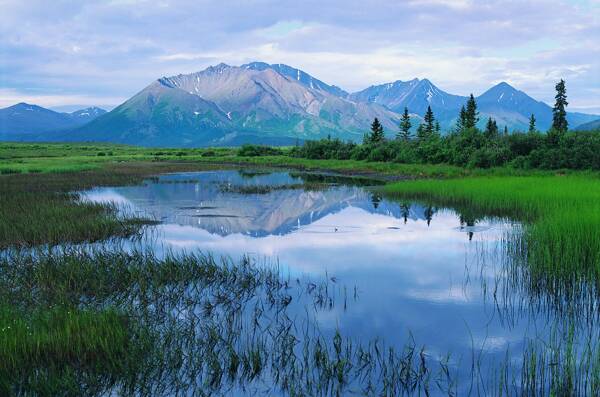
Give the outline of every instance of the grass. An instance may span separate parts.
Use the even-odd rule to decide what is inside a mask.
[[[112,310],[83,310],[54,307],[22,312],[5,303],[0,308],[0,353],[3,358],[0,363],[0,391],[2,395],[23,394],[48,395],[84,394],[91,393],[99,387],[105,387],[123,376],[124,372],[131,370],[134,363],[142,357],[145,349],[135,341],[127,317]]]
[[[426,177],[430,178],[493,175],[503,176],[518,175],[552,175],[549,171],[534,171],[505,168],[483,169],[468,169],[449,165],[405,164],[386,162],[371,162],[351,160],[314,160],[291,157],[286,155],[250,157],[238,156],[236,148],[203,148],[191,149],[147,148],[123,145],[107,144],[16,143],[0,142],[0,175],[4,173],[35,173],[76,172],[103,168],[107,164],[116,164],[124,162],[172,162],[205,163],[231,165],[248,165],[293,168],[303,170],[333,171],[348,174],[383,175],[396,178],[417,177]],[[563,172],[572,173],[567,170]]]
[[[427,395],[435,394],[456,395],[469,384],[457,384],[456,367],[472,368],[477,395],[519,395],[518,390],[526,390],[528,395],[587,395],[600,389],[600,350],[592,338],[579,347],[568,328],[546,344],[534,340],[527,343],[523,356],[500,363],[482,363],[480,356],[458,363],[449,357],[435,358],[409,337],[404,345],[390,346],[379,340],[356,340],[338,331],[323,333],[312,318],[354,303],[345,296],[343,288],[329,279],[289,279],[275,267],[260,265],[247,258],[236,261],[200,254],[169,254],[159,258],[153,252],[98,249],[80,250],[68,249],[52,251],[12,251],[0,259],[0,355],[9,359],[0,364],[0,384],[5,394],[32,393],[39,394],[128,395],[132,394],[157,395],[186,394],[200,390],[206,394],[235,394],[238,389],[267,391],[271,394],[298,395]],[[479,377],[484,369],[493,372],[491,377]]]
[[[77,192],[97,186],[111,186],[141,183],[145,177],[161,172],[182,171],[209,167],[205,165],[163,162],[145,163],[131,162],[126,164],[105,164],[102,168],[77,172],[55,172],[27,174],[12,174],[0,176],[0,249],[12,246],[33,246],[43,244],[51,244],[91,242],[117,237],[131,236],[137,234],[144,225],[156,223],[151,219],[132,216],[124,218],[118,215],[114,205],[82,202]]]
[[[380,341],[356,341],[339,331],[323,335],[310,320],[321,310],[335,310],[342,297],[329,280],[304,282],[283,277],[277,269],[261,267],[245,258],[238,262],[200,254],[156,256],[151,252],[129,252],[113,245],[96,250],[74,250],[66,247],[49,250],[14,249],[20,247],[98,241],[117,236],[136,236],[148,219],[120,217],[112,206],[80,202],[76,192],[90,187],[140,183],[145,178],[163,172],[194,170],[211,167],[210,163],[284,167],[397,177],[441,177],[454,179],[407,180],[382,187],[390,195],[454,207],[472,217],[495,215],[525,221],[524,233],[511,239],[514,256],[525,261],[536,279],[548,280],[549,291],[562,299],[556,280],[600,280],[600,180],[597,175],[578,172],[557,175],[547,172],[525,172],[508,169],[468,170],[455,167],[297,159],[286,156],[239,157],[233,149],[153,149],[114,145],[74,144],[22,144],[0,143],[0,249],[9,248],[0,254],[0,394],[120,394],[169,395],[201,390],[205,394],[232,394],[241,389],[277,391],[290,395],[343,395],[352,392],[365,395],[458,394],[450,359],[435,360],[409,340],[404,346],[386,346]],[[592,344],[579,351],[572,337],[561,335],[549,345],[533,343],[522,356],[501,365],[487,381],[484,395],[587,395],[600,391],[600,349]],[[299,304],[306,319],[289,310]],[[326,180],[306,178],[306,183],[319,185]],[[264,187],[258,184],[253,193],[261,193]]]
[[[493,215],[520,220],[526,223],[522,244],[518,244],[520,252],[526,259],[534,275],[543,276],[554,276],[558,279],[570,279],[583,277],[598,283],[600,279],[600,179],[594,175],[568,175],[570,176],[487,177],[441,180],[418,180],[391,184],[382,188],[384,192],[393,196],[426,201],[459,208],[468,208],[486,215]]]

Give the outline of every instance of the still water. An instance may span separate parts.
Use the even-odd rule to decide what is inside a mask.
[[[147,230],[149,237],[145,243],[158,253],[170,251],[207,252],[237,260],[248,255],[258,263],[276,267],[289,279],[324,280],[337,295],[337,304],[311,309],[311,319],[323,335],[332,335],[337,331],[345,337],[364,343],[377,340],[401,351],[408,341],[419,349],[424,348],[428,360],[447,363],[459,381],[454,392],[460,395],[474,389],[473,384],[488,378],[500,363],[509,363],[518,369],[526,341],[546,338],[559,315],[550,310],[532,309],[527,291],[512,284],[504,267],[504,243],[507,235],[521,227],[512,221],[491,218],[469,219],[452,210],[383,198],[370,187],[374,182],[289,172],[223,170],[162,175],[139,186],[99,188],[84,192],[87,200],[118,203],[129,212],[152,217],[162,223]],[[299,301],[289,307],[293,316],[302,316],[307,312],[306,303],[295,297]],[[447,394],[432,386],[431,394]],[[251,187],[266,187],[260,192]]]

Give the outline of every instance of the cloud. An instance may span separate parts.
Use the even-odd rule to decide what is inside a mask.
[[[309,0],[301,2],[258,0],[244,2],[182,1],[55,1],[3,1],[0,17],[0,84],[16,95],[0,97],[2,104],[20,95],[31,97],[32,90],[40,97],[69,100],[78,97],[97,99],[104,103],[129,97],[160,76],[192,72],[220,62],[236,64],[257,60],[289,64],[301,68],[323,80],[349,90],[357,90],[373,84],[425,76],[444,89],[457,94],[479,93],[498,81],[507,80],[541,100],[552,101],[555,79],[567,77],[571,105],[600,110],[600,100],[594,90],[600,89],[600,22],[597,17],[598,1],[522,0],[513,1],[435,0],[406,1],[354,0],[325,2]]]
[[[85,107],[86,106],[99,106],[110,107],[116,103],[120,103],[128,98],[122,97],[117,97],[99,96],[74,94],[70,95],[51,95],[30,93],[9,89],[0,89],[0,108],[10,106],[16,103],[23,102],[29,103],[51,108],[67,106]]]

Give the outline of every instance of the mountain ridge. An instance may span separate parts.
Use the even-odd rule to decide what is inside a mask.
[[[105,110],[97,107],[89,107],[84,109],[80,109],[70,113],[54,111],[37,105],[21,102],[14,105],[0,109],[0,136],[5,138],[13,136],[26,135],[30,135],[34,136],[41,133],[61,131],[80,126],[87,123],[103,114],[107,113]]]
[[[233,145],[245,143],[286,144],[329,136],[349,140],[360,141],[375,116],[381,121],[389,138],[395,136],[403,107],[408,107],[415,128],[430,105],[443,130],[449,130],[455,123],[460,109],[467,101],[467,97],[448,93],[437,87],[428,79],[397,80],[393,82],[372,86],[360,91],[349,93],[334,85],[330,85],[303,71],[288,65],[252,62],[237,66],[221,63],[193,73],[160,77],[110,112],[95,108],[82,109],[71,114],[54,112],[40,107],[35,108],[46,128],[32,135],[25,119],[12,137],[31,139],[105,141],[153,146],[188,146]],[[476,97],[480,114],[480,126],[484,125],[488,117],[494,117],[501,128],[526,130],[531,113],[535,114],[539,130],[546,130],[552,123],[552,107],[536,99],[502,81]],[[599,116],[568,112],[567,117],[572,128],[600,118]],[[0,109],[0,123],[4,113],[7,109]],[[63,127],[69,123],[77,123],[69,127]],[[24,103],[12,106],[30,106]]]

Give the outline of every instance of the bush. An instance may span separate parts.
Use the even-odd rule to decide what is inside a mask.
[[[332,139],[329,138],[316,141],[306,141],[302,147],[296,147],[292,149],[292,156],[314,159],[336,159],[343,160],[352,158],[352,154],[356,144],[349,142],[344,142],[339,139]]]
[[[244,144],[238,151],[238,156],[250,157],[265,156],[276,155],[280,155],[283,153],[281,149],[273,147],[268,146],[258,145]]]

